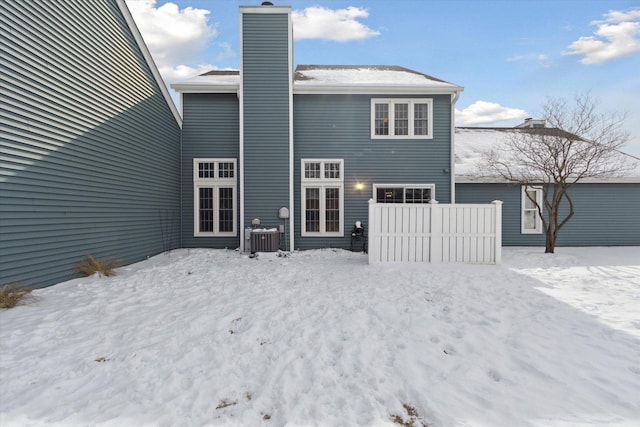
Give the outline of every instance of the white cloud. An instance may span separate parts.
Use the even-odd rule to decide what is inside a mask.
[[[523,119],[529,116],[524,110],[520,109],[505,107],[495,103],[483,101],[477,101],[461,111],[456,109],[456,126],[485,125],[491,124],[498,122],[510,120]]]
[[[207,47],[210,40],[217,36],[217,30],[208,23],[208,10],[189,7],[181,9],[174,3],[166,3],[160,7],[156,7],[156,0],[150,0],[138,1],[128,0],[127,5],[164,79],[169,82],[175,81],[174,76],[189,77],[194,75],[183,76],[186,71],[194,68],[181,64],[192,64],[198,62],[198,57]],[[197,71],[204,67],[216,68],[208,65],[197,66]]]
[[[168,66],[162,66],[158,67],[161,74],[166,82],[174,82],[184,80],[204,73],[208,71],[220,69],[216,66],[211,64],[202,64],[194,67],[186,65]]]
[[[598,26],[594,36],[582,37],[568,46],[568,51],[563,52],[564,55],[578,55],[583,56],[580,62],[584,64],[599,64],[610,60],[640,52],[640,13],[640,9],[634,9],[627,11],[610,11],[604,15],[604,20],[593,21],[589,24]]]
[[[517,55],[510,57],[505,60],[508,62],[519,62],[524,61],[528,62],[533,61],[538,62],[539,65],[546,68],[550,67],[553,64],[547,54],[542,54],[530,53],[532,54]]]
[[[294,31],[294,38],[299,39],[322,39],[342,42],[354,40],[360,40],[380,35],[378,31],[373,30],[357,21],[358,18],[366,18],[369,14],[365,9],[353,7],[349,7],[342,9],[333,10],[319,6],[305,8],[303,11],[293,11],[292,16]]]

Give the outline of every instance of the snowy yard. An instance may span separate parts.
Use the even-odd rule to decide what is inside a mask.
[[[168,426],[235,425],[258,426],[396,426],[392,418],[417,426],[640,426],[640,247],[626,248],[559,248],[556,256],[544,255],[541,248],[505,248],[501,266],[445,265],[367,265],[366,256],[337,250],[299,252],[285,258],[263,253],[255,260],[230,250],[177,250],[118,270],[118,277],[77,279],[35,292],[38,302],[0,312],[0,425],[109,426]]]

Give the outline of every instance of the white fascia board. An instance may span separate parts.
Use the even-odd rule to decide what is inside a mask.
[[[153,75],[176,121],[180,128],[182,128],[182,118],[173,100],[157,67],[132,16],[124,0],[115,0],[125,20]]]
[[[192,84],[178,83],[170,85],[172,89],[179,93],[239,93],[239,85],[218,85],[196,84]]]
[[[295,213],[296,211],[294,203],[295,176],[294,175],[294,133],[293,124],[294,120],[293,99],[293,27],[291,11],[289,7],[288,14],[288,70],[289,76],[288,81],[289,121],[289,213],[289,251],[292,252],[295,245]]]
[[[383,86],[369,85],[365,86],[345,85],[315,85],[311,86],[296,84],[294,82],[293,94],[364,94],[369,95],[373,94],[378,95],[383,94],[406,95],[424,95],[447,94],[454,94],[463,90],[463,88],[458,86],[442,87],[438,86],[432,87],[418,86],[420,87],[404,86]]]
[[[239,104],[239,214],[240,222],[239,226],[240,242],[240,248],[243,253],[246,250],[244,232],[245,225],[244,218],[245,211],[244,196],[244,106],[243,83],[244,74],[243,69],[244,68],[243,61],[243,16],[241,12],[239,15],[239,39],[240,59],[238,96]]]

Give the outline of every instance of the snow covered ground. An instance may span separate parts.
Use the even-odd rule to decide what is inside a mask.
[[[0,312],[0,425],[107,426],[199,426],[203,425],[290,426],[394,426],[393,418],[418,426],[640,426],[640,247],[622,248],[559,248],[557,255],[544,255],[541,248],[505,248],[501,266],[447,265],[367,265],[365,256],[336,249],[294,253],[286,258],[264,253],[254,260],[231,250],[177,250],[118,270],[118,277],[77,279],[35,292],[38,302]]]

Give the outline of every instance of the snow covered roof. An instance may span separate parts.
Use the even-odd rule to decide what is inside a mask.
[[[360,65],[299,65],[295,70],[293,83],[294,93],[377,93],[416,94],[451,93],[463,91],[462,87],[413,70],[397,66],[381,65],[366,66]],[[214,70],[171,85],[177,92],[212,92],[217,93],[234,92],[239,89],[240,79],[239,70]]]
[[[369,93],[386,89],[394,92],[427,93],[449,93],[461,91],[462,87],[431,76],[398,66],[386,65],[299,65],[296,69],[294,77],[294,86],[298,93],[310,91],[315,92],[338,92],[347,91],[351,93],[357,92]]]
[[[239,74],[239,70],[212,70],[207,72],[170,85],[176,92],[198,93],[234,93],[238,92],[240,79]]]
[[[571,135],[566,132],[555,128],[493,128],[455,127],[455,179],[457,183],[480,182],[500,182],[502,179],[482,176],[480,168],[483,164],[483,153],[496,149],[506,143],[514,133],[530,132],[549,134],[564,134]],[[640,182],[640,159],[622,152],[620,153],[625,157],[627,164],[635,165],[635,169],[624,174],[620,177],[611,178],[585,179],[584,182]]]

